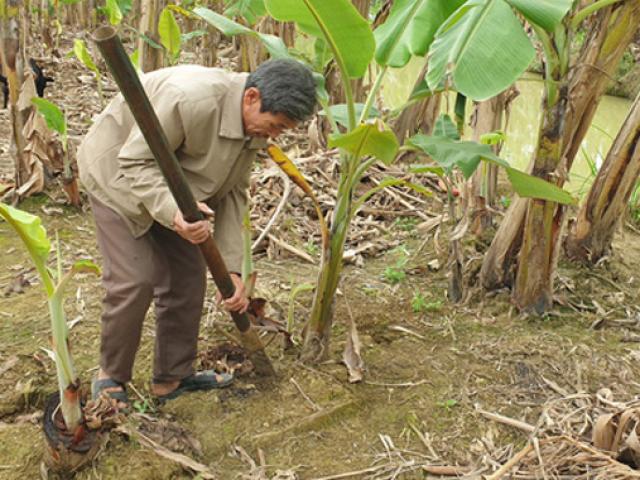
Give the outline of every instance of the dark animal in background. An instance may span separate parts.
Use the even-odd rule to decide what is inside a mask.
[[[8,100],[9,95],[8,82],[7,78],[0,74],[0,82],[2,85],[2,90],[4,98],[4,104],[3,108],[5,109],[7,108]]]
[[[45,76],[43,71],[41,67],[37,65],[34,59],[29,59],[29,63],[31,68],[35,75],[35,80],[34,78],[37,93],[39,97],[43,97],[45,88],[46,88],[48,83],[54,81],[54,78]],[[2,90],[4,97],[4,108],[6,109],[8,104],[9,94],[9,87],[7,78],[0,74],[0,82],[2,85]]]
[[[33,71],[36,75],[35,81],[36,89],[37,93],[39,97],[43,97],[44,93],[44,89],[47,87],[47,83],[54,82],[54,78],[44,76],[44,72],[36,63],[34,59],[29,59],[29,63]]]

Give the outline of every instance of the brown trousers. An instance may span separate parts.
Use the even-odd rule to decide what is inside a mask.
[[[134,238],[121,216],[94,198],[90,198],[96,224],[98,244],[103,257],[103,284],[106,290],[103,305],[100,358],[100,367],[114,380],[124,383],[131,380],[135,356],[140,342],[144,318],[152,300],[154,300],[156,318],[153,381],[164,383],[182,379],[192,374],[197,351],[197,341],[206,285],[206,266],[198,248],[170,230],[156,223],[141,238]]]

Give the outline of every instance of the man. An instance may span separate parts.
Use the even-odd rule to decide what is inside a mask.
[[[227,386],[233,378],[210,371],[193,373],[197,349],[197,339],[206,285],[205,263],[197,246],[210,235],[210,221],[189,223],[184,220],[123,98],[119,94],[99,116],[83,141],[78,153],[80,178],[89,194],[95,219],[98,244],[104,260],[103,281],[106,293],[103,303],[100,370],[92,385],[94,398],[102,392],[125,404],[129,401],[124,384],[131,380],[134,358],[139,345],[144,317],[152,300],[155,304],[156,324],[152,393],[162,401],[192,390],[203,390]],[[200,208],[207,216],[215,218],[214,237],[230,272],[240,272],[242,260],[241,226],[243,214],[247,207],[246,190],[257,149],[265,147],[267,138],[274,138],[312,114],[315,106],[315,87],[310,69],[293,60],[270,60],[249,75],[190,65],[162,69],[142,76],[142,82]],[[244,312],[248,305],[239,273],[231,273],[236,288],[234,296],[224,301],[225,309]]]

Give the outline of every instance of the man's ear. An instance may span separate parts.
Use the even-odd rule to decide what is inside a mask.
[[[249,87],[244,91],[243,102],[245,105],[249,106],[255,103],[260,101],[261,97],[260,92],[256,87]]]

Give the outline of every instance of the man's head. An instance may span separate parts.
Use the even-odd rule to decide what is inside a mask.
[[[284,130],[295,127],[297,123],[309,117],[313,112],[316,104],[315,85],[310,69],[295,60],[279,59],[268,61],[262,64],[253,72],[248,77],[242,101],[242,114],[245,133],[252,136],[276,138]]]

